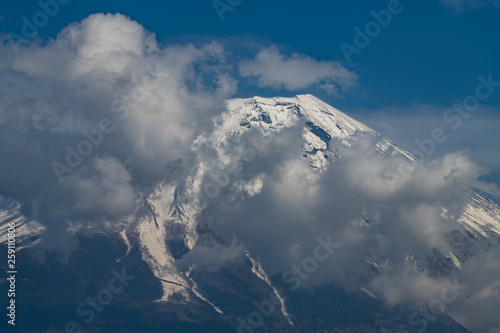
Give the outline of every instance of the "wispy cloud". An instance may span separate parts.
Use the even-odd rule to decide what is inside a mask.
[[[469,10],[473,10],[481,8],[487,6],[492,5],[496,7],[500,6],[500,0],[443,0],[440,2],[456,13],[459,14]]]
[[[294,91],[312,86],[317,86],[329,93],[336,96],[340,95],[340,90],[345,91],[350,89],[357,84],[358,76],[344,67],[341,63],[334,61],[318,61],[306,55],[294,53],[290,56],[282,55],[276,46],[261,50],[254,59],[244,61],[239,64],[239,68],[240,74],[244,77],[256,77],[258,86],[279,89],[284,89]]]
[[[460,127],[454,128],[455,123],[446,122],[443,118],[443,114],[451,108],[427,104],[415,104],[406,108],[398,107],[387,107],[376,111],[362,110],[354,116],[361,121],[410,151],[418,149],[415,140],[421,141],[430,137],[434,128],[442,128],[447,136],[447,140],[443,143],[436,145],[434,156],[439,156],[454,151],[468,149],[471,154],[471,158],[486,167],[500,171],[500,161],[496,155],[491,153],[500,140],[500,133],[497,129],[500,125],[500,109],[482,105],[468,117],[461,120]]]

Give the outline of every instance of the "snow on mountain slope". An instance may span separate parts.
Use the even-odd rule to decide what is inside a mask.
[[[284,300],[275,286],[273,286],[267,274],[264,270],[259,262],[251,257],[250,253],[246,252],[247,258],[251,261],[252,265],[252,272],[258,277],[266,283],[273,291],[275,297],[279,300],[280,304],[280,308],[281,312],[291,326],[295,326],[294,325],[291,319],[291,315],[287,312]]]
[[[17,202],[9,202],[1,205],[0,210],[0,244],[7,243],[8,241],[8,230],[11,223],[15,223],[16,246],[16,250],[19,251],[24,248],[28,248],[33,246],[40,242],[46,228],[37,221],[28,219],[22,213],[20,204]]]
[[[376,132],[311,95],[300,95],[292,98],[265,98],[257,97],[246,99],[236,99],[227,101],[227,111],[222,114],[212,133],[198,137],[194,144],[194,150],[203,145],[211,146],[217,153],[220,167],[225,168],[230,162],[234,160],[235,150],[251,146],[257,150],[265,150],[266,141],[272,140],[272,135],[279,133],[288,128],[296,126],[301,122],[305,122],[303,133],[304,144],[303,149],[303,154],[308,160],[311,167],[323,172],[329,164],[328,159],[334,159],[339,157],[337,149],[329,144],[332,138],[349,147],[355,133],[362,133],[378,136]],[[258,137],[249,138],[248,142],[244,140],[244,136],[253,130]]]
[[[253,122],[265,129],[273,128],[278,129],[294,125],[301,116],[328,132],[332,137],[348,138],[358,131],[375,133],[372,129],[353,119],[327,104],[311,95],[300,95],[290,98],[277,97],[273,98],[267,98],[257,97],[246,99],[234,99],[227,102],[228,113],[224,118],[232,121],[226,121],[226,128],[231,127],[236,129],[236,124],[249,128],[248,124]],[[243,121],[237,121],[243,116]]]
[[[465,228],[476,237],[483,238],[487,238],[500,244],[500,207],[494,202],[480,195],[473,191],[471,191],[467,206],[466,206],[462,215],[457,221],[466,227]]]

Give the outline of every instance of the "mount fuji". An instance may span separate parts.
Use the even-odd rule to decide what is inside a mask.
[[[139,197],[133,213],[119,220],[80,224],[69,229],[76,244],[64,258],[56,251],[46,251],[41,261],[38,248],[50,231],[43,224],[23,213],[22,202],[4,200],[0,212],[0,242],[6,243],[9,225],[13,221],[17,227],[19,269],[24,273],[18,284],[19,317],[26,317],[26,330],[32,332],[68,331],[67,322],[75,322],[82,332],[457,332],[469,332],[468,319],[460,304],[469,302],[472,280],[464,280],[472,264],[486,253],[498,250],[500,239],[500,206],[481,194],[467,173],[474,168],[460,154],[427,163],[368,127],[311,95],[291,97],[233,99],[226,102],[226,109],[216,116],[210,129],[200,133],[192,143],[190,163],[179,162],[175,179],[166,179]],[[136,278],[101,311],[97,307],[92,318],[75,310],[89,297],[95,296],[113,276],[111,272],[123,269]],[[456,294],[456,299],[438,312],[420,310],[442,294],[443,285],[457,280],[468,288]],[[498,290],[498,285],[483,281],[480,290]],[[328,242],[336,244],[334,248],[320,247]],[[7,280],[0,280],[3,289],[7,287]]]

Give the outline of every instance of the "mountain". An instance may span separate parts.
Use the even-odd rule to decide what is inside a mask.
[[[18,282],[20,315],[27,332],[63,331],[68,322],[73,321],[85,332],[286,332],[415,332],[422,328],[411,321],[416,305],[405,302],[390,306],[370,287],[373,280],[401,265],[408,265],[433,277],[449,277],[477,253],[499,245],[500,237],[500,206],[470,189],[467,193],[460,216],[455,216],[444,207],[439,207],[446,222],[446,251],[417,252],[410,243],[400,256],[387,256],[367,248],[357,252],[355,259],[362,271],[361,282],[347,288],[335,278],[292,291],[279,269],[269,269],[271,257],[259,252],[259,236],[246,242],[231,241],[232,226],[221,217],[240,216],[225,214],[233,209],[260,217],[256,210],[238,210],[248,202],[253,203],[266,193],[267,168],[282,164],[287,166],[275,172],[286,176],[290,168],[301,168],[298,163],[307,162],[308,170],[301,170],[299,178],[290,177],[289,182],[305,183],[306,189],[350,158],[350,151],[372,151],[374,160],[388,161],[397,167],[404,163],[411,166],[418,165],[418,158],[371,129],[311,95],[301,95],[291,98],[255,98],[229,100],[223,113],[214,120],[213,128],[199,135],[192,145],[193,162],[185,166],[180,179],[164,181],[143,198],[138,198],[136,212],[118,222],[110,221],[103,226],[73,227],[72,232],[79,245],[62,262],[56,252],[47,251],[42,262],[36,246],[48,233],[44,226],[22,214],[20,202],[3,202],[0,214],[1,243],[6,243],[8,224],[15,221],[17,227],[19,268],[24,273]],[[96,297],[118,270],[125,269],[134,278],[109,304],[83,315],[75,309],[89,297]],[[351,228],[369,229],[385,223],[382,213],[369,202],[364,208],[357,203],[348,210]],[[428,332],[469,332],[447,314],[442,313],[425,323]],[[400,176],[394,170],[385,174],[387,184],[397,186]],[[1,280],[2,288],[7,288],[7,280]],[[359,148],[366,141],[374,144]],[[328,202],[328,197],[322,196],[319,200]],[[266,244],[266,236],[262,234],[262,244]],[[317,207],[313,199],[310,207]]]

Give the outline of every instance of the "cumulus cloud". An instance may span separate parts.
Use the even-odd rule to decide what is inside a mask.
[[[350,146],[338,145],[342,160],[334,162],[324,174],[312,169],[300,155],[300,143],[289,138],[295,135],[301,138],[301,130],[291,128],[285,140],[276,139],[266,145],[269,154],[258,158],[249,165],[243,163],[240,172],[234,178],[251,181],[257,177],[263,186],[257,194],[250,196],[240,190],[241,186],[227,186],[218,197],[209,202],[207,210],[216,221],[212,223],[215,232],[229,239],[235,236],[249,246],[251,252],[259,256],[266,270],[272,274],[279,273],[308,256],[315,246],[317,237],[321,235],[331,235],[334,241],[342,244],[335,256],[337,260],[318,270],[307,282],[323,281],[350,276],[349,271],[363,272],[366,268],[358,262],[377,253],[379,266],[388,260],[407,270],[405,259],[409,256],[424,258],[436,250],[446,255],[450,249],[445,235],[458,227],[456,221],[443,215],[443,207],[447,209],[449,215],[460,216],[464,202],[464,187],[481,186],[481,182],[477,181],[483,170],[469,160],[464,153],[457,153],[418,166],[395,186],[385,176],[388,170],[396,170],[400,162],[392,158],[386,159],[377,154],[372,139],[368,138]]]
[[[175,181],[193,158],[190,148],[191,142],[198,133],[211,126],[209,120],[222,106],[223,101],[235,93],[237,81],[229,75],[225,49],[219,44],[158,46],[154,35],[139,24],[120,14],[95,14],[64,29],[55,38],[44,43],[34,40],[26,45],[17,45],[15,51],[8,42],[0,45],[0,130],[2,162],[0,166],[1,195],[22,202],[26,214],[48,225],[49,229],[64,229],[67,222],[84,222],[92,218],[118,219],[134,210],[139,203],[136,199],[147,194],[159,180]]]
[[[500,6],[500,1],[496,0],[443,0],[440,2],[453,11],[458,14],[469,10],[473,10],[481,8],[487,6],[492,5],[496,7]]]
[[[290,56],[286,56],[280,53],[276,45],[269,48],[261,50],[254,59],[242,61],[239,65],[240,74],[244,77],[256,77],[258,86],[279,89],[284,89],[294,91],[315,85],[324,90],[328,93],[337,96],[340,94],[340,90],[345,91],[350,89],[357,84],[357,75],[344,67],[339,62],[331,61],[318,61],[306,55],[294,53]]]
[[[1,196],[20,201],[25,214],[47,225],[51,229],[63,230],[68,223],[85,223],[91,219],[117,220],[138,209],[143,200],[159,181],[176,182],[191,169],[200,152],[193,152],[190,146],[196,137],[213,126],[211,118],[223,110],[225,100],[233,96],[237,89],[233,58],[223,45],[216,43],[159,46],[154,35],[138,23],[121,14],[94,14],[63,29],[55,39],[46,41],[35,39],[13,46],[11,41],[4,40],[0,47],[0,138],[3,144],[0,148],[0,154],[6,157],[0,167]],[[272,63],[275,78],[261,77],[262,84],[284,84],[294,91],[318,83],[331,92],[348,89],[356,83],[356,76],[337,63],[317,61],[304,55],[283,56],[274,48],[260,52],[256,59],[240,64],[245,77]],[[257,191],[261,180],[255,177],[253,185],[242,184],[249,193]]]

